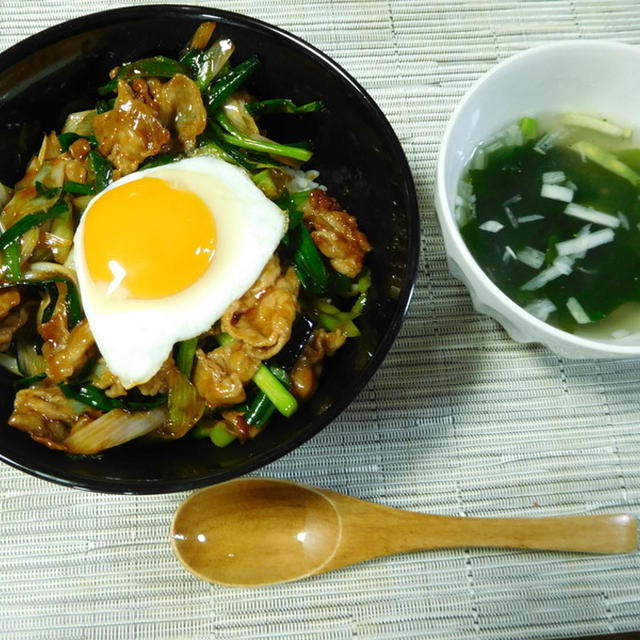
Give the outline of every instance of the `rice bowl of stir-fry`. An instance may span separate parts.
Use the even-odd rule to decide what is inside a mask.
[[[348,405],[379,365],[398,330],[410,297],[417,260],[418,221],[412,180],[399,144],[381,112],[355,81],[325,56],[283,31],[234,14],[184,7],[143,7],[87,16],[39,34],[0,55],[0,138],[6,151],[0,163],[0,316],[0,359],[3,395],[0,458],[21,469],[69,485],[107,491],[159,492],[191,488],[239,475],[279,457],[316,433]]]

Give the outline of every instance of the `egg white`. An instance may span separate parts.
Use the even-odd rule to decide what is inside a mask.
[[[243,170],[216,158],[202,156],[179,161],[172,164],[130,174],[110,185],[102,194],[124,183],[150,176],[164,179],[180,188],[190,190],[203,200],[214,217],[216,228],[216,245],[215,254],[205,273],[192,285],[173,295],[157,299],[114,299],[106,296],[106,288],[92,280],[88,270],[83,239],[85,217],[101,194],[91,201],[74,236],[74,256],[83,308],[98,347],[109,369],[128,388],[147,381],[159,370],[175,343],[197,336],[211,327],[222,315],[231,302],[243,295],[256,280],[278,245],[286,229],[286,218],[280,208],[264,196]],[[180,268],[180,256],[174,256],[176,270]]]

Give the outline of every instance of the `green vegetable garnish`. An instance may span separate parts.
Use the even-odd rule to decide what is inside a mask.
[[[220,448],[224,448],[236,440],[236,436],[228,431],[224,422],[222,421],[218,421],[209,432],[209,438],[214,445]]]
[[[112,180],[112,176],[114,167],[108,160],[95,150],[91,150],[88,154],[92,165],[94,176],[94,189],[95,193],[98,193],[108,186]]]
[[[67,193],[82,195],[90,195],[94,193],[94,186],[90,184],[86,184],[73,181],[66,181],[63,186],[62,190]]]
[[[58,196],[61,190],[57,188],[50,188],[45,186],[42,182],[36,181],[35,186],[38,194],[48,199],[52,199]]]
[[[133,77],[158,77],[171,78],[177,73],[188,74],[188,68],[180,62],[174,59],[164,56],[156,56],[151,58],[141,59],[135,62],[122,65],[113,79],[106,84],[98,88],[98,93],[103,96],[108,94],[116,90],[119,80],[127,80]]]
[[[198,340],[197,337],[179,343],[176,358],[176,367],[188,378],[190,379]]]
[[[16,239],[8,245],[3,254],[3,261],[7,269],[4,275],[9,282],[16,282],[22,277],[21,262],[21,247],[19,239]]]
[[[310,113],[318,111],[325,107],[321,101],[314,101],[297,106],[291,99],[270,99],[269,100],[257,101],[246,104],[247,111],[253,116],[257,116],[265,114],[281,113],[298,114]]]
[[[224,141],[231,145],[259,152],[291,158],[305,162],[311,159],[312,152],[302,146],[296,146],[292,144],[284,145],[270,141],[252,138],[246,135],[233,125],[227,116],[223,112],[219,112],[215,117],[218,123],[227,133],[222,132],[221,136]]]
[[[26,215],[4,232],[0,237],[0,250],[4,252],[10,245],[27,231],[39,225],[43,222],[61,215],[68,211],[68,205],[64,200],[60,200],[47,210]]]
[[[68,132],[66,133],[62,133],[58,135],[58,139],[63,152],[66,152],[73,143],[79,139],[83,137],[76,133],[72,132]]]
[[[525,138],[534,139],[537,135],[537,121],[530,117],[523,117],[520,121],[520,129]]]
[[[214,83],[209,86],[204,95],[204,103],[208,113],[213,116],[221,106],[225,99],[246,82],[246,80],[254,74],[260,66],[260,62],[257,56],[252,56],[240,63],[230,71],[217,79]]]

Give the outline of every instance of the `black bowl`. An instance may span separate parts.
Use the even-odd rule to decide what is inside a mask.
[[[375,248],[368,258],[376,294],[362,321],[362,336],[352,341],[328,361],[317,393],[291,420],[277,419],[255,440],[221,449],[187,436],[167,445],[141,445],[134,442],[108,451],[96,458],[76,459],[33,442],[27,435],[5,425],[13,403],[12,385],[6,377],[0,384],[0,459],[21,470],[61,484],[98,491],[122,493],[162,493],[196,488],[242,475],[284,455],[320,431],[350,403],[380,365],[400,327],[411,296],[417,265],[419,241],[419,218],[412,177],[399,142],[384,115],[360,85],[328,57],[291,34],[250,18],[214,9],[167,5],[129,8],[93,14],[58,25],[29,38],[0,54],[0,181],[10,185],[22,176],[28,159],[38,148],[44,131],[59,130],[68,112],[95,106],[97,87],[105,82],[109,70],[119,63],[159,54],[175,56],[201,21],[217,21],[216,35],[230,37],[236,45],[235,61],[256,53],[264,64],[250,85],[258,97],[289,97],[300,103],[321,98],[327,109],[314,115],[273,118],[268,132],[282,141],[312,138],[316,149],[311,165],[320,171],[322,182],[358,220]]]

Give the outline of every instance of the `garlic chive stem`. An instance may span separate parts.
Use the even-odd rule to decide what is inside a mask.
[[[278,411],[289,418],[297,409],[297,401],[292,395],[276,377],[265,365],[261,365],[253,378],[253,382],[258,386],[273,403]]]

